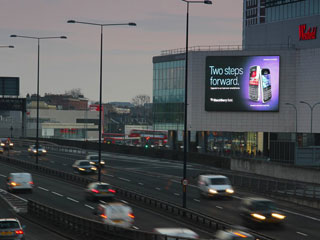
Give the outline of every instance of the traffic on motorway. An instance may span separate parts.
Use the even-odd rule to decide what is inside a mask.
[[[77,191],[66,184],[62,185],[58,183],[53,184],[52,181],[42,177],[34,182],[35,189],[34,193],[22,192],[16,193],[23,196],[35,195],[34,199],[56,206],[63,210],[99,220],[108,224],[116,224],[132,228],[153,231],[158,228],[186,228],[204,238],[217,239],[234,239],[245,236],[250,240],[250,234],[245,229],[250,229],[276,239],[305,239],[318,239],[319,233],[317,227],[320,219],[317,211],[290,205],[286,207],[283,202],[276,201],[234,188],[227,177],[222,174],[212,174],[213,170],[196,164],[189,164],[188,174],[194,181],[188,186],[187,207],[225,221],[235,226],[245,226],[244,230],[239,228],[220,233],[203,233],[198,229],[165,220],[158,226],[150,224],[150,220],[156,217],[151,214],[141,213],[139,208],[117,199],[117,193],[112,191],[112,185],[118,186],[146,193],[157,198],[166,200],[181,205],[181,184],[179,179],[181,164],[173,161],[104,153],[102,158],[107,164],[102,170],[102,185],[95,181],[85,189],[78,189]],[[84,171],[74,169],[74,163],[79,160],[89,160],[87,156],[72,153],[68,154],[48,151],[46,156],[40,157],[40,164],[60,170],[83,175]],[[19,148],[13,157],[27,161],[34,161],[34,157],[28,154],[27,149]],[[68,204],[64,201],[52,203],[44,193],[50,193],[56,197],[69,199]],[[81,213],[70,203],[82,202],[86,210]],[[85,175],[96,180],[98,174],[94,171]],[[17,172],[12,170],[0,173],[4,176]],[[98,166],[89,162],[93,168]],[[101,198],[105,203],[98,202]],[[51,189],[47,186],[56,186]],[[157,214],[156,219],[161,219]],[[39,176],[32,176],[38,179]],[[117,217],[112,217],[113,213]],[[145,223],[141,218],[145,218]]]

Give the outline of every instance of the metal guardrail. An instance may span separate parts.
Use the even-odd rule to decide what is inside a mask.
[[[2,189],[0,189],[0,197],[8,203],[6,204],[10,204],[9,205],[15,212],[20,213],[26,213],[27,211],[27,200],[20,197],[16,195],[10,193]]]
[[[152,207],[154,209],[159,209],[163,211],[171,216],[178,218],[179,220],[183,220],[209,230],[227,229],[233,227],[233,225],[206,215],[187,209],[178,206],[164,201],[160,200],[138,193],[114,186],[119,196],[120,195],[124,198],[141,204],[144,206]],[[94,180],[73,174],[60,171],[46,167],[23,161],[3,156],[0,156],[0,160],[1,160],[7,163],[13,164],[48,175],[62,179],[69,182],[73,184],[77,184],[81,186],[86,186]],[[260,240],[273,240],[272,238],[262,235],[252,231],[248,231],[253,235]]]

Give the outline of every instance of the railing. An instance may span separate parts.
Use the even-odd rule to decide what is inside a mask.
[[[165,211],[166,214],[170,214],[171,217],[177,218],[181,221],[190,222],[200,227],[208,230],[215,231],[219,229],[225,229],[232,228],[232,225],[228,223],[223,221],[188,209],[182,208],[174,204],[153,198],[149,196],[138,193],[114,186],[118,194],[127,200],[134,201],[135,203],[139,203],[145,207],[147,207],[158,210],[161,210],[161,214]],[[37,165],[32,163],[2,156],[0,156],[0,161],[12,164],[32,170],[36,170],[38,174],[41,173],[62,179],[71,183],[72,184],[76,184],[82,186],[86,186],[94,180],[80,176],[60,171],[46,167]],[[272,238],[262,235],[252,231],[248,231],[252,234],[261,240],[272,240]],[[66,225],[60,218],[61,224]],[[156,237],[151,239],[157,239]]]

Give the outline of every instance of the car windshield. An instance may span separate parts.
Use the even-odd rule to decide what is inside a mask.
[[[81,161],[83,162],[79,162],[79,166],[87,166],[91,164],[87,161]]]
[[[276,208],[273,202],[269,201],[254,201],[252,205],[252,208],[255,210],[272,210],[276,209]]]
[[[226,178],[212,178],[208,181],[212,184],[210,185],[230,185],[230,181]]]
[[[102,190],[108,190],[109,189],[109,185],[97,185],[97,189]]]
[[[88,159],[93,160],[99,160],[99,156],[97,155],[93,155],[88,157],[90,158]]]
[[[0,224],[0,229],[6,229],[15,228],[19,228],[19,224],[15,221],[1,221]]]

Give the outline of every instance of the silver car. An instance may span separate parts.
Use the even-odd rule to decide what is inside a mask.
[[[116,191],[110,184],[101,182],[92,182],[94,183],[90,183],[85,190],[85,195],[87,200],[89,200],[93,201],[97,199],[107,198],[109,199],[113,199],[115,195]]]
[[[89,173],[95,173],[97,171],[97,167],[93,166],[88,160],[77,160],[77,162],[76,160],[72,166],[74,170],[80,173],[84,173],[82,174]]]
[[[18,219],[12,218],[2,218],[4,219],[0,219],[0,240],[25,240],[25,236],[23,228],[20,223]]]
[[[230,181],[226,176],[220,175],[200,175],[198,179],[198,185],[199,191],[202,196],[213,197],[219,197],[217,196],[224,197],[232,197],[234,193],[234,189],[231,185]]]

